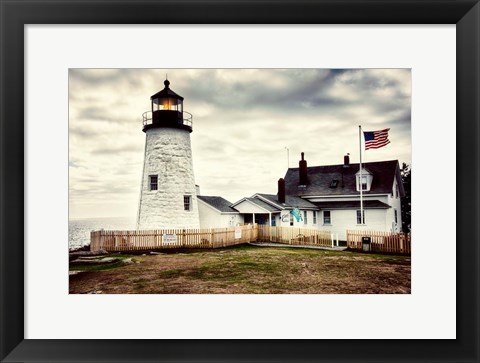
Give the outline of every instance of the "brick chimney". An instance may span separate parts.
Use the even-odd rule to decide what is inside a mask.
[[[344,163],[343,167],[346,168],[347,168],[351,165],[350,164],[349,154],[346,154],[344,157]]]
[[[278,181],[278,195],[277,193],[279,203],[285,203],[285,182],[283,178],[280,178]]]
[[[304,152],[301,152],[301,159],[299,162],[299,185],[306,185],[308,184],[307,169],[307,162],[308,161],[304,160]]]

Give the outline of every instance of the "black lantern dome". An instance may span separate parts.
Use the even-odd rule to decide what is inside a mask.
[[[192,132],[192,116],[189,112],[183,111],[183,97],[177,94],[169,88],[170,82],[167,80],[164,81],[165,88],[162,90],[151,96],[151,111],[148,111],[143,114],[143,131],[145,132],[152,128],[165,128],[163,127],[183,129]]]

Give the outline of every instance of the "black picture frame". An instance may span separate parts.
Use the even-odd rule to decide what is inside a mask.
[[[109,0],[71,2],[67,0],[45,1],[24,1],[0,0],[1,26],[1,112],[0,135],[1,139],[0,226],[1,289],[0,294],[0,359],[4,362],[140,362],[165,361],[192,362],[280,362],[324,361],[341,362],[479,362],[479,218],[479,151],[480,7],[478,0],[408,1],[369,0],[321,1],[292,0],[276,1],[215,1],[209,0],[187,1],[132,1]],[[456,146],[457,159],[456,222],[457,339],[450,340],[151,340],[24,340],[24,179],[24,105],[24,25],[29,24],[156,24],[160,23],[177,24],[444,24],[456,24],[457,95]],[[434,128],[435,120],[429,120]]]

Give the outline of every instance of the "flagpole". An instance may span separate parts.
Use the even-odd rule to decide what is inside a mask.
[[[360,162],[360,178],[359,182],[360,194],[360,212],[361,210],[360,217],[360,224],[363,225],[364,224],[363,211],[363,192],[362,165],[362,157],[361,138],[361,125],[359,125],[359,142]]]
[[[285,147],[285,148],[287,151],[287,171],[289,168],[289,148]]]

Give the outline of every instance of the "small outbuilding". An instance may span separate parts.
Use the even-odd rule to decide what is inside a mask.
[[[197,195],[199,213],[200,217],[200,228],[214,228],[231,227],[243,224],[244,222],[243,215],[240,214],[239,211],[232,207],[232,203],[225,199],[219,196],[207,196]]]

